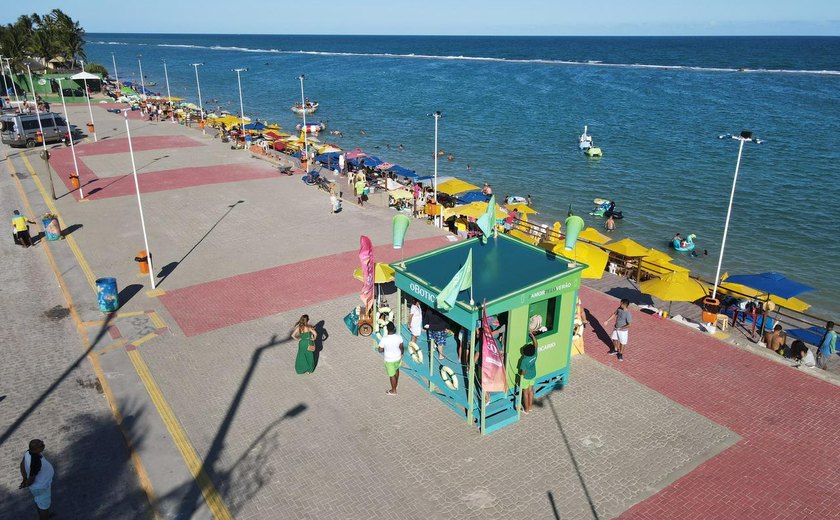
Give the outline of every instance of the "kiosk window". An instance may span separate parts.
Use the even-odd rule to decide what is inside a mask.
[[[534,303],[529,306],[529,329],[533,330],[537,336],[544,334],[552,334],[556,332],[559,319],[559,307],[558,296],[550,299]]]

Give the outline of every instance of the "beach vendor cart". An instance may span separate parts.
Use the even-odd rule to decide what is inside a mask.
[[[588,266],[505,235],[492,234],[485,239],[474,238],[393,263],[397,293],[395,320],[406,346],[401,370],[482,434],[489,433],[520,420],[521,389],[522,381],[518,370],[523,348],[529,341],[529,331],[534,330],[538,341],[534,394],[539,397],[568,384],[573,326],[581,273]],[[426,307],[442,315],[451,325],[441,357],[425,331],[413,344],[408,324],[408,307],[414,298]]]

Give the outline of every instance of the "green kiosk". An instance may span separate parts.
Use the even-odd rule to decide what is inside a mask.
[[[522,347],[529,342],[529,329],[534,329],[538,342],[535,396],[545,395],[568,383],[574,315],[582,272],[587,266],[500,233],[483,243],[477,237],[393,263],[398,302],[395,318],[406,348],[401,371],[419,383],[483,434],[489,433],[519,420],[521,396],[518,371]],[[447,319],[453,335],[448,333],[442,359],[424,331],[415,344],[410,343],[411,335],[408,327],[409,307],[413,299]],[[506,390],[490,392],[482,391],[482,305],[498,339],[497,350],[504,367]],[[445,311],[437,307],[437,296],[464,264],[470,252],[472,259],[472,285],[470,290],[461,291],[452,307]]]

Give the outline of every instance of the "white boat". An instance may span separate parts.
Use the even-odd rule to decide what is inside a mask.
[[[592,138],[587,132],[588,128],[589,127],[585,125],[583,133],[579,136],[579,146],[580,150],[585,150],[589,149],[592,145]]]
[[[308,115],[313,114],[317,109],[320,104],[316,101],[307,101],[305,105],[302,105],[299,103],[294,104],[291,108],[291,111],[296,114],[301,115],[305,114]]]

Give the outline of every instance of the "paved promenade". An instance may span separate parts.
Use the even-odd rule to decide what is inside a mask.
[[[148,123],[131,114],[131,127],[157,289],[153,294],[148,276],[138,276],[134,257],[143,247],[123,117],[95,105],[99,143],[86,140],[76,146],[84,188],[99,189],[87,202],[67,191],[72,164],[67,147],[54,149],[57,201],[49,200],[45,168],[36,153],[4,148],[9,175],[0,178],[3,208],[25,208],[16,187],[18,180],[35,216],[52,209],[60,213],[67,237],[31,250],[1,246],[31,283],[7,270],[1,275],[12,296],[3,301],[11,320],[3,335],[0,428],[12,434],[0,444],[0,456],[16,462],[29,437],[41,436],[62,464],[55,488],[55,511],[67,518],[444,518],[840,518],[840,492],[833,448],[840,440],[840,387],[637,310],[625,363],[606,355],[604,320],[617,305],[615,298],[585,288],[580,291],[592,325],[586,332],[586,355],[573,358],[570,385],[537,403],[533,413],[517,424],[484,438],[406,377],[396,398],[386,396],[387,377],[369,339],[351,336],[341,319],[357,302],[360,283],[353,279],[360,233],[371,237],[377,261],[391,261],[450,243],[439,229],[412,221],[404,253],[391,250],[390,210],[345,203],[344,211],[334,216],[324,193],[196,130],[165,122]],[[308,313],[321,333],[316,372],[301,377],[294,373],[295,344],[288,334],[301,313]],[[101,275],[118,278],[122,308],[108,316],[97,311],[93,284]],[[15,467],[0,480],[0,518],[26,510],[29,498],[18,491]],[[55,276],[78,318],[45,318],[34,328],[30,318],[65,306]],[[88,107],[70,107],[72,121],[85,121]],[[79,358],[82,362],[52,391],[51,384]],[[32,371],[29,359],[48,359],[49,370]],[[83,428],[79,413],[95,417],[97,427]],[[97,393],[95,367],[110,392]],[[107,408],[111,403],[121,415],[119,428]],[[93,475],[88,480],[69,483],[67,475]],[[72,440],[87,431],[87,445]]]

